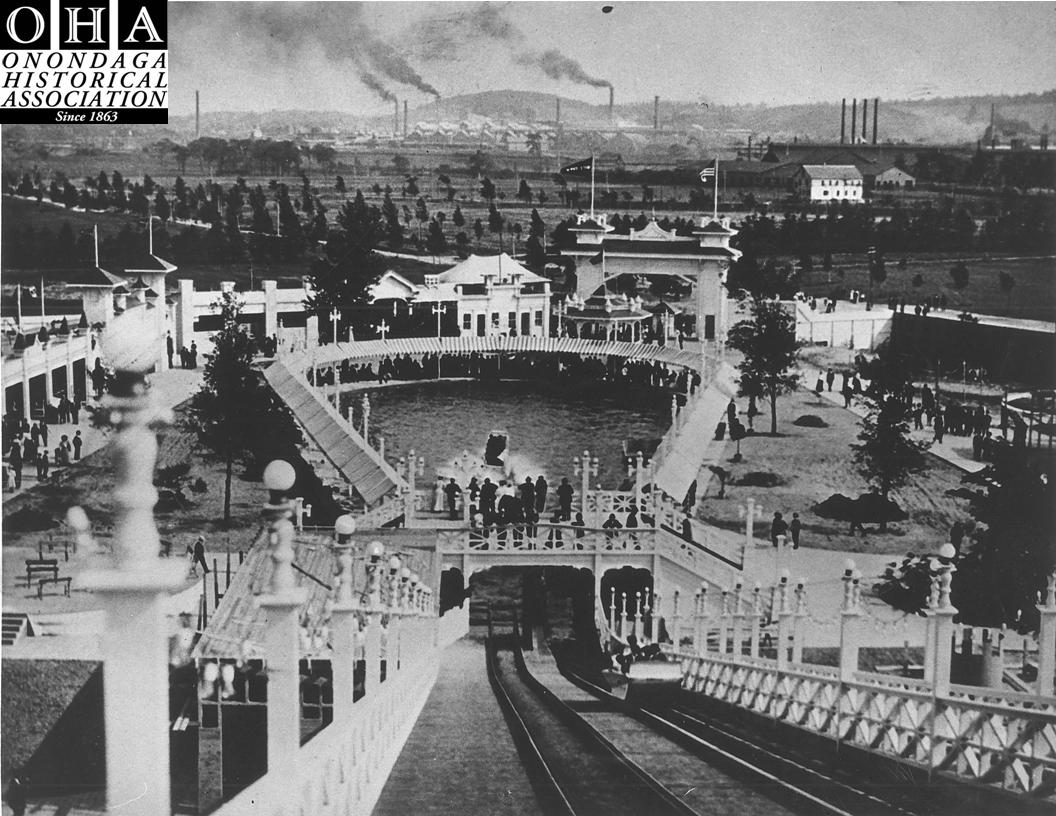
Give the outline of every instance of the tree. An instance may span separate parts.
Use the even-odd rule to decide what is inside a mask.
[[[346,184],[344,179],[342,175],[337,175],[335,181],[335,191],[343,196],[347,195],[347,189]]]
[[[496,189],[494,183],[486,176],[481,180],[480,191],[482,198],[490,202],[494,200],[496,196]]]
[[[969,271],[964,261],[960,261],[950,268],[949,273],[954,286],[958,290],[964,289],[969,284]]]
[[[458,228],[462,228],[465,224],[465,217],[461,210],[460,206],[456,205],[452,218],[453,224]]]
[[[777,434],[776,404],[778,396],[794,389],[799,379],[796,369],[796,357],[799,344],[795,337],[795,317],[778,300],[756,299],[752,302],[750,319],[737,323],[729,333],[728,344],[742,353],[745,357],[738,367],[742,374],[740,387],[747,393],[746,385],[757,383],[771,404],[771,435]]]
[[[531,203],[533,196],[531,189],[526,180],[521,179],[517,194],[517,198],[525,203],[526,205]]]
[[[377,281],[384,270],[384,263],[374,250],[387,233],[386,220],[376,206],[368,206],[358,190],[355,199],[344,203],[336,218],[337,229],[329,231],[324,255],[313,263],[309,277],[315,291],[307,301],[308,306],[320,317],[320,326],[330,326],[329,314],[332,309],[353,311],[369,302],[371,288]]]
[[[430,253],[437,256],[447,250],[447,242],[441,225],[435,218],[430,221],[426,243],[427,248]]]
[[[478,150],[468,161],[468,168],[471,174],[477,177],[481,177],[492,170],[494,166],[494,162],[491,156],[482,150]]]
[[[903,485],[911,474],[919,472],[925,467],[927,443],[910,438],[910,405],[902,399],[897,387],[868,399],[869,411],[860,421],[859,443],[852,443],[853,460],[862,474],[883,498],[887,499],[891,488]],[[884,531],[886,524],[882,520],[880,530]]]
[[[400,154],[395,154],[392,159],[392,163],[397,173],[404,175],[410,170],[410,161],[404,156]]]
[[[405,186],[406,194],[413,197],[419,195],[420,190],[417,184],[416,177],[412,176],[408,176],[405,182]]]
[[[231,486],[234,461],[261,448],[262,443],[279,439],[293,443],[299,439],[299,433],[285,405],[262,380],[258,369],[252,365],[256,350],[254,340],[238,322],[242,304],[234,292],[224,292],[217,304],[221,319],[221,328],[213,337],[214,351],[206,356],[202,386],[192,399],[188,415],[188,423],[225,464],[224,526],[229,526],[231,521]]]
[[[485,229],[480,219],[476,219],[473,224],[473,229],[478,245],[483,236]]]
[[[920,273],[916,273],[913,277],[911,281],[913,288],[919,288],[923,285],[924,281],[924,276]]]

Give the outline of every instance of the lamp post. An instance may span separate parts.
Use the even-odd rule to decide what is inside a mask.
[[[290,520],[292,505],[286,495],[296,481],[296,472],[291,464],[283,460],[273,460],[265,469],[262,480],[269,491],[269,502],[262,508],[270,530],[272,571],[268,592],[258,598],[258,604],[266,612],[267,624],[264,635],[264,651],[268,674],[267,735],[267,758],[269,773],[278,785],[294,776],[300,744],[300,677],[299,670],[300,648],[300,610],[307,598],[306,589],[298,586],[293,564],[295,558],[294,541],[294,525]]]
[[[599,462],[597,456],[591,457],[589,450],[584,450],[582,456],[573,457],[573,471],[575,476],[581,476],[581,506],[585,521],[588,507],[587,499],[590,486],[590,478],[598,476]],[[593,527],[599,526],[596,518]]]
[[[342,515],[336,519],[334,525],[335,541],[333,545],[339,567],[336,583],[332,598],[331,621],[333,636],[332,661],[335,721],[350,723],[354,696],[355,643],[358,634],[357,605],[354,594],[353,555],[354,544],[352,538],[356,528],[355,519],[350,515]]]
[[[436,315],[437,321],[437,334],[438,346],[441,340],[441,316],[447,312],[447,305],[438,302],[432,306],[432,312]],[[440,371],[440,351],[438,348],[437,355],[437,379],[440,379],[441,372]]]
[[[118,317],[106,333],[106,355],[118,373],[103,403],[104,415],[117,431],[111,443],[117,474],[114,496],[116,529],[113,560],[108,567],[83,573],[80,584],[101,599],[106,618],[100,640],[103,662],[108,807],[117,811],[132,802],[137,813],[170,813],[169,738],[169,630],[165,608],[170,595],[184,586],[184,567],[159,557],[160,542],[152,511],[158,495],[152,483],[158,448],[155,430],[169,423],[171,412],[157,406],[146,386],[146,373],[155,363],[154,353],[141,342],[140,328],[131,320]],[[81,541],[89,543],[84,514],[75,511],[71,515]],[[138,699],[144,705],[129,705]]]
[[[332,341],[336,344],[338,341],[338,321],[340,317],[340,313],[335,305],[331,310],[330,314],[332,334]]]
[[[410,449],[406,457],[400,457],[397,464],[397,470],[407,483],[404,492],[404,527],[411,527],[414,517],[416,493],[416,477],[424,475],[425,465],[424,457],[416,456],[414,449]]]
[[[369,421],[370,413],[370,404],[369,395],[364,394],[362,401],[362,411],[363,415],[362,426],[362,436],[365,441],[368,439]]]

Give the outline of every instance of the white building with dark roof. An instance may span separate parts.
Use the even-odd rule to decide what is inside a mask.
[[[526,268],[506,253],[493,256],[472,256],[442,273],[425,275],[422,284],[417,284],[392,271],[385,272],[371,290],[373,301],[402,300],[412,308],[422,304],[437,305],[455,310],[460,336],[550,336],[550,282]]]
[[[793,187],[803,198],[813,202],[848,201],[859,203],[863,202],[864,180],[861,171],[854,165],[814,165],[806,164],[792,176]]]

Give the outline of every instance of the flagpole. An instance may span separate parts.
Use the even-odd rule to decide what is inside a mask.
[[[592,151],[591,158],[591,194],[590,215],[592,221],[595,216],[595,161],[594,154]]]
[[[21,284],[16,284],[17,313],[19,330],[21,331],[23,322],[22,318],[21,297]]]
[[[40,301],[41,315],[43,321],[45,318],[44,289],[44,277],[42,273],[41,277],[40,292]]]
[[[99,265],[98,233],[97,224],[93,224],[94,253],[95,265],[98,269]]]
[[[714,188],[713,211],[713,220],[717,222],[718,218],[717,212],[718,198],[719,172],[719,163],[717,157],[714,162],[714,169],[715,171],[713,180]]]

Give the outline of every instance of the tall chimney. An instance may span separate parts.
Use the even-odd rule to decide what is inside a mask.
[[[991,149],[995,147],[997,141],[995,124],[996,116],[996,103],[991,103],[990,122]]]
[[[200,137],[200,115],[199,96],[199,92],[197,89],[195,92],[195,137],[196,139]]]
[[[394,127],[393,134],[394,138],[399,137],[399,103],[398,99],[394,99]]]
[[[611,85],[609,88],[609,117],[610,123],[613,119],[614,111],[614,89]]]
[[[404,114],[403,121],[403,135],[405,139],[408,134],[408,102],[405,98],[403,105]]]
[[[872,145],[877,145],[878,108],[879,106],[879,98],[874,98],[873,111],[873,122]]]
[[[561,120],[561,104],[560,97],[555,97],[556,107],[555,122],[559,127]]]
[[[850,132],[851,140],[851,144],[855,143],[857,128],[857,100],[855,97],[852,101],[852,119]]]
[[[658,95],[654,97],[654,110],[653,127],[654,131],[658,130],[659,112],[660,97]]]
[[[862,143],[866,142],[868,137],[868,99],[864,98],[862,101]]]
[[[843,98],[841,104],[841,122],[840,143],[842,146],[845,142],[846,130],[846,98]]]

